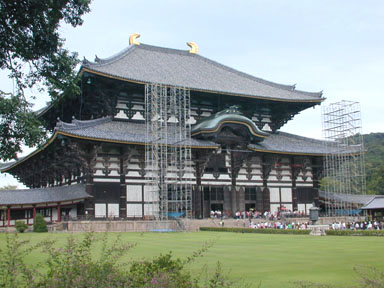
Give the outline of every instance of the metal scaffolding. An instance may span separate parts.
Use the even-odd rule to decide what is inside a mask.
[[[366,194],[365,164],[364,153],[364,145],[362,133],[362,128],[360,106],[358,102],[347,101],[343,100],[323,107],[322,112],[323,136],[328,142],[326,146],[326,155],[324,158],[325,196],[324,202],[327,216],[342,216],[353,215],[357,212],[357,208],[354,204],[354,196]]]
[[[191,218],[192,214],[192,185],[188,178],[189,174],[192,170],[191,163],[191,134],[190,113],[190,92],[187,88],[171,87],[155,84],[147,84],[145,88],[146,124],[146,148],[145,152],[146,166],[146,192],[152,196],[147,197],[148,203],[147,215],[152,215],[155,219],[162,220],[183,217]]]

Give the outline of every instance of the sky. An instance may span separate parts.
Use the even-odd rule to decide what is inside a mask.
[[[361,0],[284,0],[197,0],[193,1],[175,0],[94,0],[91,4],[91,12],[83,17],[85,24],[76,28],[63,24],[59,31],[61,36],[66,39],[66,47],[72,51],[76,51],[81,59],[85,57],[93,61],[96,54],[100,59],[114,55],[129,45],[129,36],[133,33],[140,34],[139,42],[151,45],[179,49],[190,50],[186,43],[192,41],[198,44],[200,55],[246,73],[281,84],[296,84],[296,89],[313,92],[322,91],[326,100],[319,106],[305,110],[288,122],[281,130],[299,135],[322,139],[321,106],[345,100],[359,102],[361,107],[363,133],[384,132],[383,114],[384,108],[384,1],[380,0],[365,1]],[[4,90],[12,91],[12,82],[2,73],[0,77],[0,87]],[[32,90],[38,96],[34,108],[39,110],[50,99],[45,95],[39,95]],[[9,175],[0,177],[0,186],[18,183]]]

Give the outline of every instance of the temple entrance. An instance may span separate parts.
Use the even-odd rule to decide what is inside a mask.
[[[223,204],[222,204],[215,203],[211,204],[211,211],[219,211],[223,212]]]
[[[246,211],[250,211],[252,208],[252,210],[256,210],[256,203],[246,203],[245,205],[245,209]]]

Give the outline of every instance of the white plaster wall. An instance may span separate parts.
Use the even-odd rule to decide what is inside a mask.
[[[290,188],[281,188],[281,202],[292,202],[292,189]]]
[[[126,188],[126,200],[129,201],[142,201],[142,185],[127,185]]]
[[[145,185],[144,188],[144,201],[157,201],[158,199],[158,191],[154,190],[152,190],[153,187],[149,185]]]
[[[157,214],[159,212],[159,208],[158,205],[154,204],[145,204],[144,207],[144,215],[146,216],[150,215],[149,216]]]
[[[108,206],[108,217],[119,217],[119,204],[115,203],[109,203]]]
[[[280,202],[279,188],[269,188],[270,192],[270,202]]]
[[[127,217],[142,217],[142,204],[127,204],[127,208],[126,213],[127,211]]]
[[[277,212],[280,206],[280,204],[270,204],[270,212],[275,213],[273,212]]]
[[[104,203],[96,203],[95,206],[95,217],[106,217],[106,204]]]
[[[57,221],[58,219],[57,208],[52,208],[52,219],[53,221]]]

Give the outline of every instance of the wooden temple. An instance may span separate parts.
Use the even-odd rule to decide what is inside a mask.
[[[237,211],[254,209],[261,212],[278,210],[284,206],[286,210],[306,212],[319,198],[318,188],[325,151],[324,142],[278,131],[281,127],[301,111],[319,104],[324,100],[321,92],[307,92],[296,90],[294,85],[281,85],[252,76],[223,65],[199,55],[195,51],[170,49],[137,43],[107,59],[96,58],[94,62],[84,60],[79,72],[81,93],[77,95],[65,95],[38,112],[47,129],[53,132],[46,144],[27,156],[1,166],[1,172],[11,174],[31,189],[0,192],[1,225],[13,225],[14,220],[23,219],[31,224],[37,209],[50,221],[60,221],[63,217],[115,217],[123,219],[148,219],[148,198],[146,186],[145,151],[145,84],[156,83],[171,87],[184,87],[190,90],[190,122],[192,126],[192,173],[185,175],[192,184],[192,215],[196,218],[209,217],[211,210],[219,210],[230,217]]]

